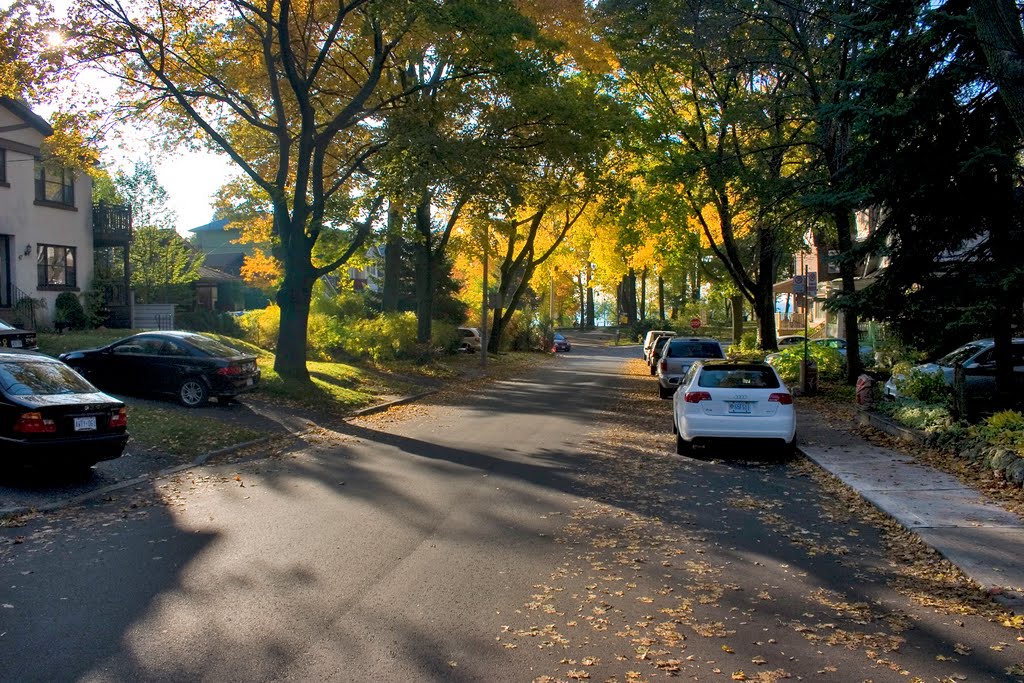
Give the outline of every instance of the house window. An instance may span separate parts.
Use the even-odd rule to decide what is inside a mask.
[[[77,287],[76,266],[76,248],[72,247],[49,245],[38,245],[37,260],[38,284],[39,288],[65,288],[69,289]]]
[[[6,173],[6,149],[1,147],[0,148],[0,185],[9,186],[8,183]]]
[[[35,166],[35,189],[36,201],[70,206],[74,206],[74,176],[73,171],[54,161],[43,162],[37,158]]]

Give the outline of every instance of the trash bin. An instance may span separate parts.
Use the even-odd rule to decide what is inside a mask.
[[[809,396],[816,393],[818,386],[818,367],[815,359],[800,360],[800,376],[799,380],[800,388],[800,394]]]
[[[874,388],[875,382],[874,378],[867,374],[863,374],[858,377],[856,384],[856,403],[861,406],[870,407],[874,404],[875,399],[874,394]]]

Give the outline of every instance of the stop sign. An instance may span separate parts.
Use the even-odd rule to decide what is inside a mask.
[[[690,324],[691,328],[696,329],[700,328],[702,324],[700,317],[695,317],[690,320]]]

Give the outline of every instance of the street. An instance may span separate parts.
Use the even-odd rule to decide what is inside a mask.
[[[687,459],[673,454],[670,401],[661,401],[635,346],[617,349],[574,341],[573,351],[539,364],[521,377],[448,389],[423,401],[350,422],[337,431],[320,430],[268,457],[218,462],[111,494],[105,501],[0,525],[0,680],[5,681],[578,681],[739,680],[908,681],[1012,681],[1024,677],[1024,646],[1000,609],[970,588],[954,568],[806,461],[778,462],[755,448],[739,453],[707,450]]]

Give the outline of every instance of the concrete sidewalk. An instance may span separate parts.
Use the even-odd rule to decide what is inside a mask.
[[[950,475],[914,461],[910,455],[873,445],[855,433],[842,431],[830,426],[816,410],[806,408],[799,413],[799,450],[824,469],[831,473],[943,555],[1000,602],[1014,609],[1024,609],[1024,521]]]

